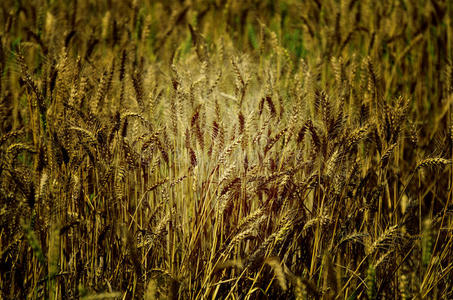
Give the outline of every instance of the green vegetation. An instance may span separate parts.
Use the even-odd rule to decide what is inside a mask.
[[[453,298],[453,169],[450,162],[453,156],[453,2],[448,0],[368,0],[282,1],[196,0],[178,1],[3,0],[0,6],[0,299],[310,299]]]

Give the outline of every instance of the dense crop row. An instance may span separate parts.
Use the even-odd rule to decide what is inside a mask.
[[[0,298],[96,299],[100,298],[191,299],[302,299],[453,298],[452,122],[453,84],[453,6],[450,0],[332,1],[243,1],[233,0],[201,1],[5,1],[0,6]]]

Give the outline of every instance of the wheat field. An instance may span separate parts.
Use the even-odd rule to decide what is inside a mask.
[[[0,299],[453,299],[453,122],[453,2],[449,0],[313,0],[307,1],[203,0],[159,1],[117,0],[3,0],[0,9]]]

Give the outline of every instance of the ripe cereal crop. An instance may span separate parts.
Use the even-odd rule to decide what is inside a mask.
[[[239,1],[229,0],[138,1],[46,0],[21,1],[3,0],[0,5],[0,299],[448,299],[453,299],[453,168],[453,2],[446,0]]]

